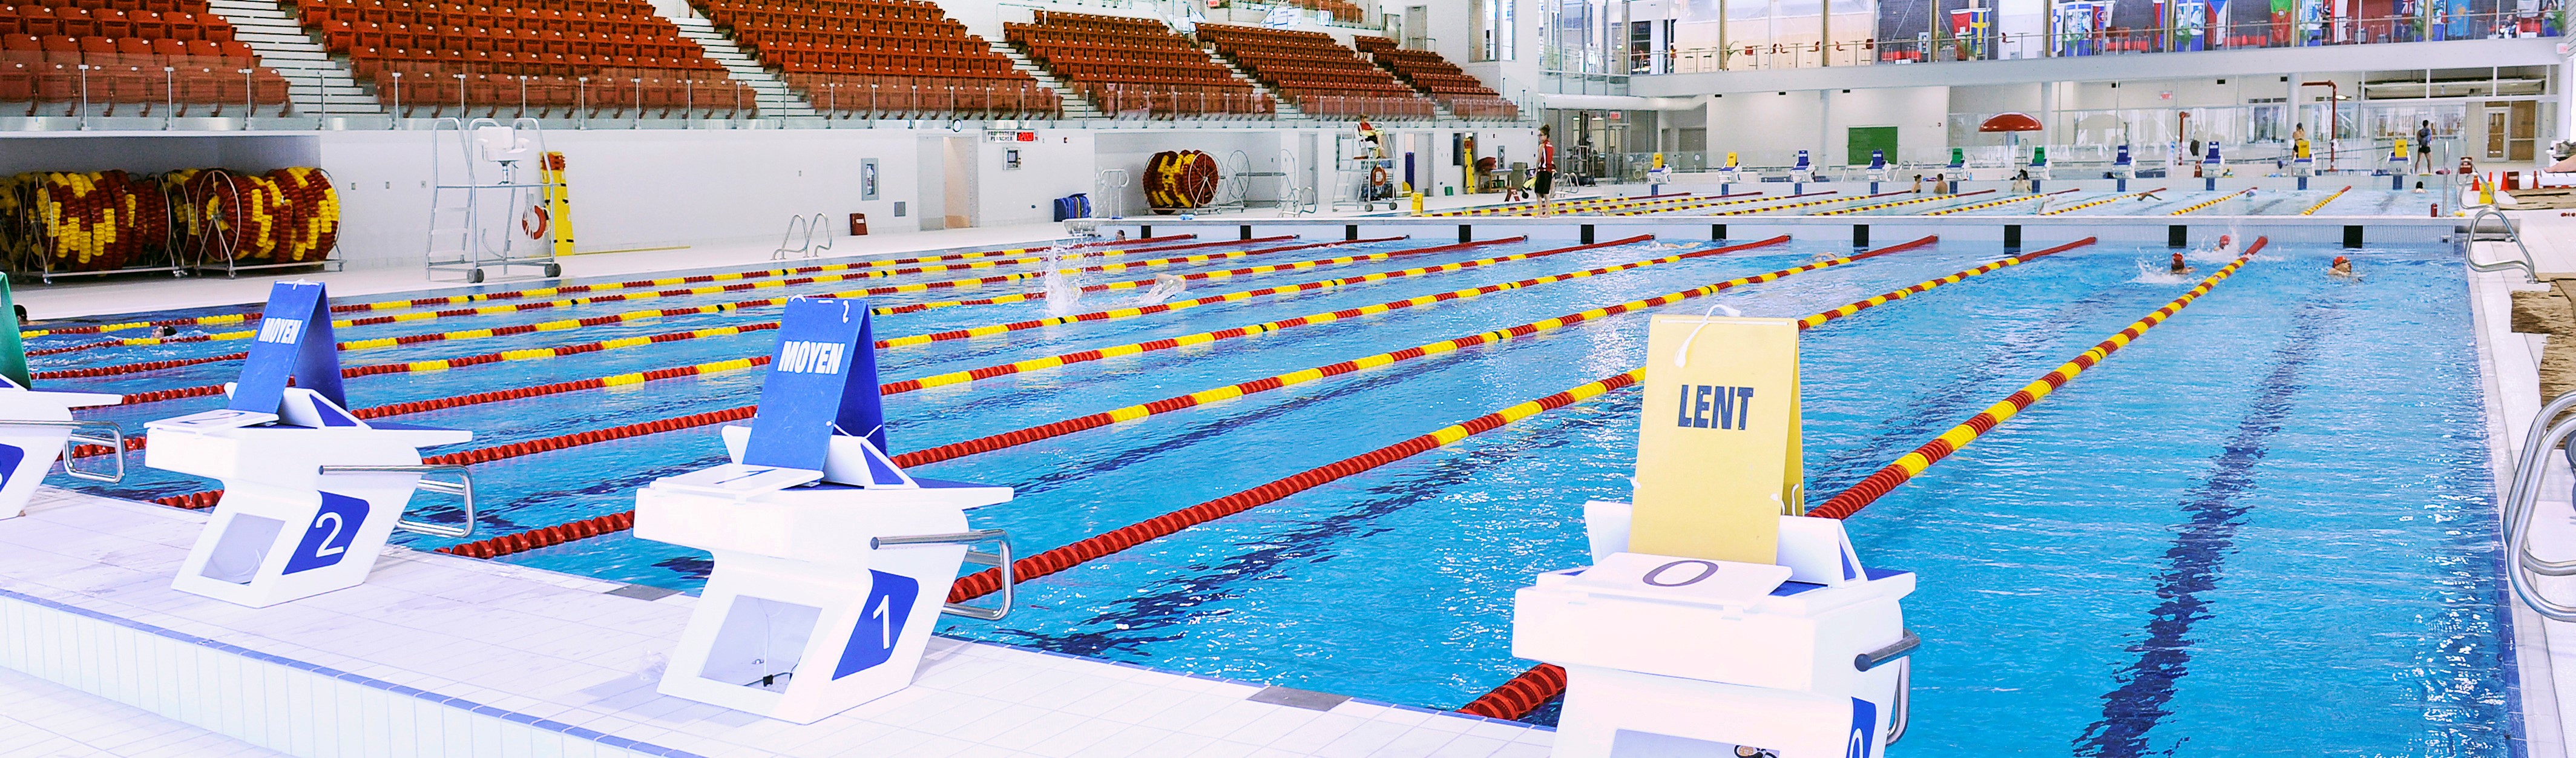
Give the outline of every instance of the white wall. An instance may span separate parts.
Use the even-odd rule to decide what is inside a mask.
[[[1830,118],[1823,112],[1828,108],[1815,92],[1742,93],[1710,98],[1706,118],[1711,166],[1721,164],[1725,153],[1735,152],[1744,166],[1785,166],[1793,163],[1796,150],[1812,150],[1811,159],[1819,166],[1840,166],[1844,158],[1848,126],[1898,126],[1899,160],[1914,162],[1946,161],[1946,119],[1951,96],[1948,88],[1933,87],[1830,92]]]
[[[978,225],[991,226],[1052,220],[1052,201],[1067,195],[1092,192],[1097,169],[1096,136],[1090,130],[1036,130],[1034,142],[981,143],[978,163],[979,207]],[[1018,150],[1021,163],[1018,169],[1007,168],[1005,157],[1009,150]]]

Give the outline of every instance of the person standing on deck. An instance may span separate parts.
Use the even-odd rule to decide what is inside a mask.
[[[1534,166],[1534,189],[1537,199],[1542,204],[1543,213],[1548,208],[1547,203],[1551,200],[1557,157],[1556,147],[1552,140],[1552,128],[1548,125],[1542,125],[1539,130],[1539,142],[1537,160]]]

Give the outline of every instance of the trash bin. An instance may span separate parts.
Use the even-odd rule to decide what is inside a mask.
[[[863,236],[868,233],[865,213],[850,213],[849,218],[849,236]]]

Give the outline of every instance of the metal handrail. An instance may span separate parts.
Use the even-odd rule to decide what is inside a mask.
[[[411,532],[449,538],[462,538],[473,534],[478,516],[474,491],[474,480],[470,468],[464,465],[441,464],[437,465],[387,465],[319,466],[317,472],[322,475],[364,473],[407,473],[424,475],[413,484],[416,490],[460,496],[463,500],[464,516],[462,527],[454,527],[417,521],[397,520],[396,528]],[[426,474],[444,472],[458,474],[460,482],[435,481],[426,478]]]
[[[2576,606],[2559,604],[2542,596],[2532,584],[2531,575],[2550,576],[2576,575],[2576,561],[2551,561],[2538,558],[2529,552],[2529,529],[2531,518],[2536,511],[2539,491],[2547,472],[2545,456],[2572,435],[2576,435],[2576,417],[2550,424],[2551,419],[2576,406],[2576,393],[2567,393],[2547,404],[2536,417],[2517,462],[2502,510],[2509,560],[2508,579],[2517,597],[2535,612],[2556,621],[2576,621]]]
[[[65,475],[85,480],[109,483],[120,482],[125,474],[124,439],[121,428],[112,422],[93,420],[6,420],[0,422],[0,426],[15,426],[61,428],[72,430],[64,439],[61,463]],[[75,447],[81,444],[95,444],[109,447],[116,466],[114,475],[104,475],[77,470],[71,465]],[[108,434],[104,437],[81,436],[81,430],[102,429]]]
[[[2463,253],[2467,264],[2473,270],[2483,272],[2497,271],[2515,267],[2524,269],[2528,283],[2538,283],[2536,264],[2527,247],[2511,220],[2499,210],[2491,206],[2481,208],[2469,218]],[[2482,263],[2464,253],[2473,251],[2479,222],[2489,215],[2496,217],[2503,226],[2508,239],[2514,242],[2521,255],[2521,260],[2504,260],[2488,263]]]
[[[960,533],[872,537],[869,549],[883,549],[890,546],[945,544],[971,544],[990,540],[998,543],[996,554],[970,550],[964,556],[965,562],[994,567],[1000,571],[1000,605],[988,608],[955,603],[944,603],[943,613],[984,620],[998,620],[1007,616],[1013,604],[1016,579],[1013,564],[1015,555],[1005,529],[980,529]]]
[[[1866,672],[1892,661],[1910,655],[1921,646],[1923,640],[1916,634],[1907,629],[1898,641],[1874,650],[1855,655],[1854,664],[1856,670]]]

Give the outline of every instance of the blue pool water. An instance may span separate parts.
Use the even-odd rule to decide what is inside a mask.
[[[1869,563],[1921,572],[1907,622],[1928,641],[1916,660],[1913,728],[1895,751],[1906,755],[2086,754],[2507,755],[2516,728],[2466,287],[2453,254],[2430,248],[2354,252],[2367,279],[2331,280],[2320,273],[2335,249],[2278,245],[2197,303],[2047,400],[1850,520],[1854,540]],[[1630,391],[1607,394],[1027,584],[1006,622],[946,622],[947,634],[1430,707],[1456,707],[1531,665],[1509,655],[1510,594],[1535,574],[1583,563],[1582,502],[1626,497],[1638,400]],[[922,467],[920,474],[1017,486],[1017,500],[973,512],[975,525],[1006,527],[1024,552],[1054,547],[1629,369],[1643,359],[1642,313]],[[1810,330],[1803,342],[1806,461],[1817,502],[2178,295],[2189,282],[2139,273],[2167,251],[2104,244],[1979,277]],[[895,450],[918,449],[1795,265],[1847,247],[1821,238],[1176,350],[893,396],[886,402]],[[1452,273],[883,352],[888,380],[1240,325],[1650,257],[1668,251],[1633,245]],[[721,459],[714,426],[586,446],[478,466],[490,535],[629,509],[636,486]],[[750,404],[761,375],[744,371],[403,416],[400,421],[475,429],[476,447]],[[762,332],[548,360],[351,380],[352,405],[374,405],[764,354],[775,336]],[[1719,302],[1763,316],[1800,316],[1998,258],[1993,243],[1946,243],[1665,307],[1695,313]],[[704,554],[618,534],[506,557],[507,561],[615,580],[694,590],[708,569]],[[351,365],[483,353],[774,318],[776,308],[346,354]],[[767,291],[348,329],[342,339],[448,330],[769,296]],[[880,337],[1044,316],[1044,304],[955,308],[881,318]],[[1193,285],[1192,296],[1534,249],[1521,245]],[[228,381],[235,363],[46,385],[122,393]],[[95,350],[38,360],[41,368],[217,354],[241,342]],[[214,483],[141,469],[111,493],[142,498],[214,487]],[[201,398],[97,412],[128,425],[219,405]],[[1228,265],[1327,257],[1303,250]],[[39,338],[35,347],[98,340],[98,336]],[[959,295],[878,297],[881,305]],[[403,536],[419,548],[452,541]]]

